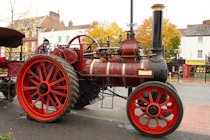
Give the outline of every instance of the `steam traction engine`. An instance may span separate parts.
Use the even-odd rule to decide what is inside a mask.
[[[51,122],[56,120],[69,111],[74,108],[79,109],[87,105],[98,96],[101,90],[105,90],[109,87],[117,86],[129,88],[129,93],[128,97],[124,97],[127,101],[127,115],[129,120],[136,130],[145,135],[154,136],[163,136],[172,133],[179,125],[182,119],[183,113],[183,109],[181,101],[177,93],[176,89],[166,82],[167,80],[167,66],[163,57],[162,38],[162,10],[164,6],[160,4],[152,6],[154,11],[153,28],[153,46],[152,55],[146,56],[140,54],[140,45],[134,38],[134,34],[131,29],[130,39],[122,42],[120,48],[99,47],[99,44],[91,37],[84,35],[77,36],[70,41],[67,47],[57,48],[50,54],[43,54],[37,55],[28,60],[22,67],[18,75],[17,84],[17,94],[21,105],[29,117],[38,121],[45,122]],[[86,37],[92,40],[91,43],[82,42],[82,37]],[[73,42],[77,40],[79,44],[79,48],[73,48]],[[97,45],[96,52],[93,48],[93,45]],[[114,92],[111,92],[115,95],[121,96]],[[135,86],[135,90],[130,90]]]

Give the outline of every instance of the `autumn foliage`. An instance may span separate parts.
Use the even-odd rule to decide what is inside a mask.
[[[175,53],[179,50],[179,46],[181,41],[181,35],[179,31],[176,27],[176,25],[172,24],[168,19],[164,19],[163,24],[163,44],[165,48],[165,56],[166,58],[170,58],[174,57]],[[152,45],[152,19],[151,17],[149,18],[144,20],[143,24],[137,28],[136,32],[136,36],[137,40],[141,42],[141,44],[144,49],[145,53],[148,53],[150,49],[151,51]]]
[[[86,33],[92,37],[97,40],[97,41],[100,45],[101,47],[106,46],[106,42],[108,41],[108,36],[110,37],[110,41],[112,42],[119,43],[120,41],[120,36],[122,36],[122,40],[124,40],[126,37],[126,33],[124,33],[122,28],[116,23],[112,22],[114,23],[100,22],[102,23],[96,22],[93,23],[93,27],[92,29],[88,29],[87,28]],[[115,47],[118,46],[119,48],[120,44],[111,44],[111,47]]]

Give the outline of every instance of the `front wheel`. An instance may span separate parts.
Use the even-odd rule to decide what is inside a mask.
[[[171,87],[166,84],[160,82],[152,81],[151,82],[147,82],[141,85],[140,85],[131,93],[127,102],[127,115],[129,120],[136,130],[145,135],[150,136],[154,136],[158,137],[167,135],[175,131],[181,122],[183,115],[183,108],[182,103],[179,97],[175,91]],[[164,98],[164,99],[163,103],[161,100]],[[165,114],[171,114],[166,116]]]

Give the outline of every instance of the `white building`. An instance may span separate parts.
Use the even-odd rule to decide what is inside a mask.
[[[189,25],[188,25],[186,29],[182,29],[181,31],[182,35],[181,41],[180,52],[180,57],[181,57],[186,60],[186,72],[189,74],[193,75],[194,71],[195,73],[198,67],[206,66],[205,65],[206,59],[207,58],[205,57],[210,55],[210,20],[206,20],[208,21],[204,21],[203,24]]]
[[[85,30],[91,28],[92,28],[92,26],[88,24],[89,25],[83,25],[67,27],[64,28],[59,30],[52,30],[49,32],[40,32],[39,35],[38,43],[39,45],[42,44],[42,43],[44,39],[48,39],[50,43],[50,46],[53,47],[59,45],[67,45],[70,40],[74,37],[78,35],[82,35],[85,34]]]

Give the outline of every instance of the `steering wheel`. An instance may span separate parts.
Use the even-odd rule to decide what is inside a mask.
[[[84,52],[93,52],[94,48],[93,50],[93,46],[96,45],[96,48],[99,48],[100,47],[98,42],[93,38],[91,36],[85,35],[77,35],[79,36],[75,36],[74,38],[70,40],[67,46],[68,47],[70,47],[72,45],[80,45],[80,49],[82,47],[86,48],[84,50]],[[73,44],[73,42],[76,42],[77,40],[79,44]],[[84,40],[88,40],[88,42],[83,42]]]

